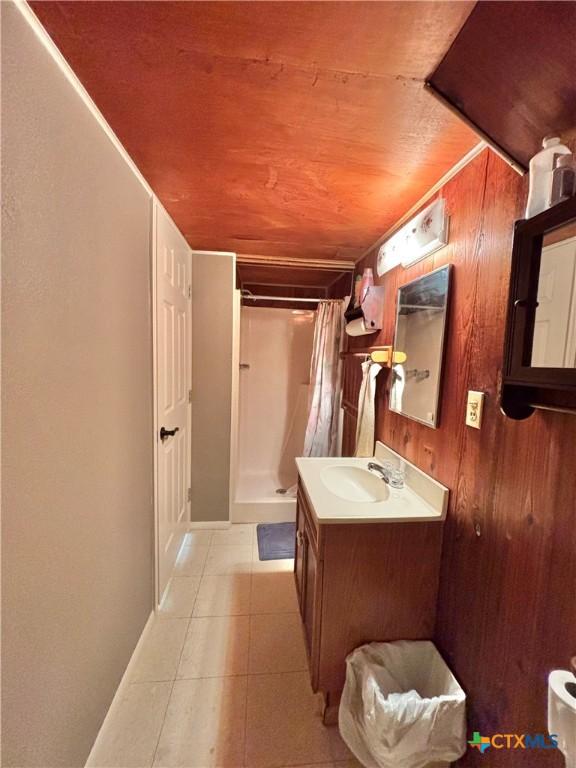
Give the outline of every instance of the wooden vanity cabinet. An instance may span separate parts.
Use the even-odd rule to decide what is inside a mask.
[[[318,521],[301,481],[297,497],[297,521],[295,563],[295,580],[307,649],[312,688],[323,693],[326,705],[324,722],[333,722],[345,680],[345,658],[353,649],[367,642],[406,639],[429,639],[433,637],[443,526],[441,522],[325,524]]]
[[[318,549],[318,529],[314,521],[314,517],[308,505],[303,489],[299,486],[297,500],[297,522],[295,556],[295,573],[297,593],[303,625],[309,661],[318,656],[316,651],[319,641],[319,614],[317,607],[320,596],[321,582],[318,571],[319,560]],[[313,689],[317,691],[317,668],[310,663]]]

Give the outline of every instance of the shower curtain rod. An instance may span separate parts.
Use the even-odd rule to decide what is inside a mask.
[[[297,297],[272,296],[260,295],[255,295],[248,291],[241,291],[242,298],[254,301],[273,301],[296,302],[314,303],[327,302],[342,301],[342,299],[311,298]]]

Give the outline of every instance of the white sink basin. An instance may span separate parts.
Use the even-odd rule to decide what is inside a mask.
[[[321,481],[330,492],[347,501],[373,503],[384,501],[389,497],[388,485],[378,476],[361,467],[347,466],[326,466],[321,472]]]

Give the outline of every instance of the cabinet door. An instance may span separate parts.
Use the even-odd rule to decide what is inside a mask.
[[[302,617],[304,620],[305,603],[306,552],[305,521],[304,511],[299,500],[297,506],[297,525],[296,536],[295,559],[295,577],[297,593]]]
[[[311,543],[310,534],[306,528],[304,535],[304,540],[305,560],[304,564],[305,570],[305,580],[304,603],[303,617],[305,628],[305,633],[309,654],[312,654],[315,616],[316,586],[317,574],[317,557],[314,547]]]

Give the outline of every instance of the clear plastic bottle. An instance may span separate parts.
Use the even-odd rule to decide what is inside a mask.
[[[361,292],[362,276],[358,274],[355,278],[354,283],[354,307],[356,308],[360,306],[361,300]]]
[[[366,267],[363,272],[360,287],[360,304],[364,301],[368,288],[374,285],[374,281],[373,272],[372,268]]]
[[[576,194],[576,169],[574,165],[574,159],[573,155],[562,155],[557,159],[556,166],[552,174],[551,198],[550,201],[552,206],[570,198]]]
[[[529,192],[525,217],[530,218],[550,207],[552,179],[552,173],[555,167],[558,157],[562,155],[571,154],[569,148],[562,144],[560,138],[551,136],[545,138],[542,143],[543,147],[530,161],[529,168]]]

